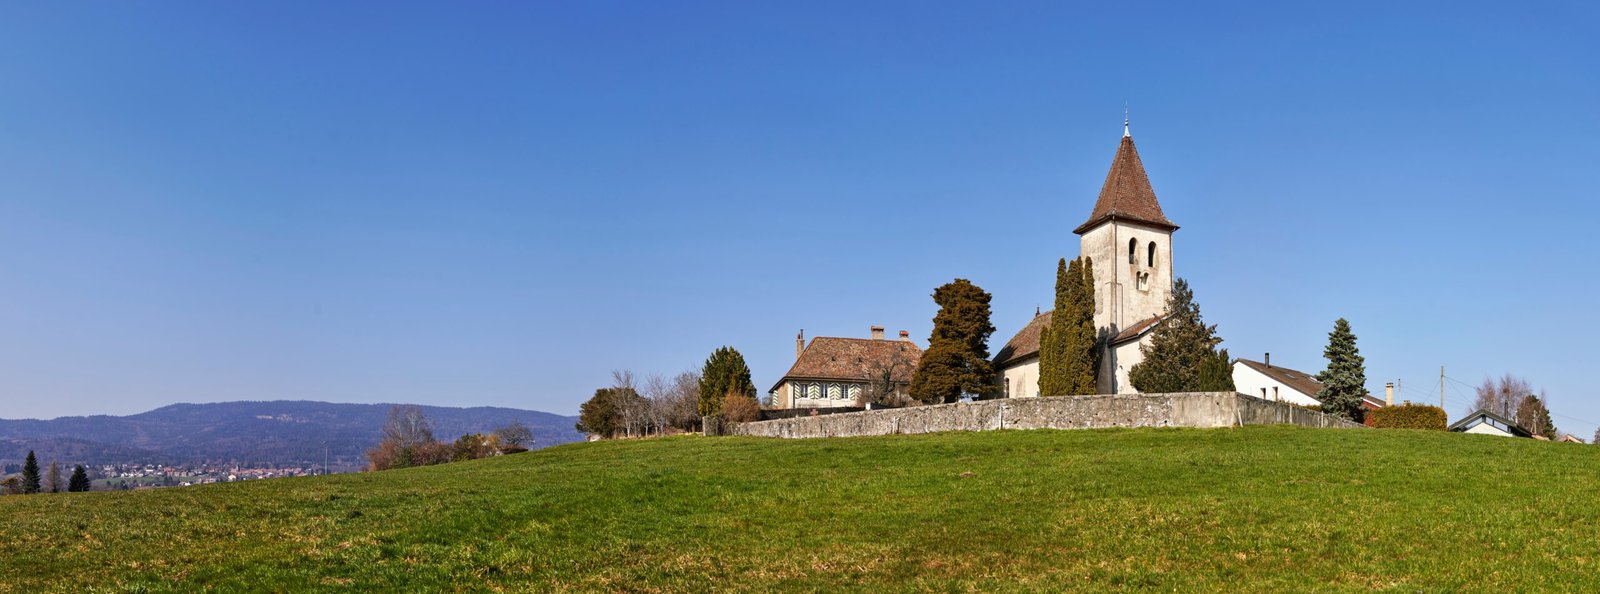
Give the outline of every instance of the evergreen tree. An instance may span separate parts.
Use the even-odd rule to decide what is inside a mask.
[[[923,355],[913,376],[910,388],[911,396],[925,403],[955,402],[965,394],[980,398],[997,394],[998,386],[993,380],[993,367],[989,360],[987,341],[994,329],[990,319],[990,294],[965,279],[957,279],[936,289],[932,297],[940,308],[934,319],[934,326],[928,349]]]
[[[731,347],[724,346],[714,351],[704,364],[699,385],[700,389],[698,404],[699,413],[703,416],[712,416],[718,414],[724,398],[731,394],[740,394],[755,399],[757,392],[752,380],[750,371],[741,353]]]
[[[1069,362],[1070,395],[1092,395],[1098,393],[1098,373],[1100,358],[1100,346],[1094,319],[1095,307],[1095,284],[1092,259],[1084,256],[1078,266],[1078,275],[1072,278],[1075,284],[1069,296],[1069,309],[1075,313],[1067,337],[1067,351],[1071,357]]]
[[[1180,278],[1175,281],[1166,309],[1166,318],[1159,322],[1152,334],[1150,344],[1140,346],[1144,359],[1129,371],[1130,384],[1141,393],[1158,393],[1214,391],[1232,391],[1231,369],[1224,375],[1223,368],[1228,366],[1225,353],[1215,349],[1223,340],[1217,336],[1215,325],[1206,325],[1188,283]]]
[[[91,484],[87,476],[86,468],[80,464],[75,466],[74,470],[69,480],[68,489],[69,492],[87,492],[91,489]]]
[[[45,476],[44,489],[51,493],[59,493],[65,485],[59,465],[56,460],[52,460],[48,468],[48,472]]]
[[[1364,359],[1359,353],[1356,343],[1357,338],[1353,333],[1347,320],[1341,318],[1335,321],[1335,328],[1329,335],[1329,340],[1324,356],[1329,360],[1328,367],[1317,375],[1317,380],[1324,385],[1316,397],[1321,401],[1323,412],[1357,422],[1362,422],[1364,415],[1363,398],[1367,394]]]
[[[41,478],[40,469],[34,452],[30,450],[26,457],[22,473],[22,479],[23,483],[22,487],[24,494],[32,494],[39,493],[41,489]]]
[[[1516,423],[1530,433],[1551,439],[1555,439],[1558,434],[1547,408],[1542,399],[1532,394],[1525,396],[1516,411]]]
[[[1065,320],[1070,310],[1072,288],[1077,285],[1078,261],[1074,260],[1070,266],[1062,257],[1058,262],[1056,278],[1054,309],[1050,314],[1051,320],[1042,330],[1040,335],[1038,393],[1045,396],[1067,395],[1072,393],[1073,388],[1068,369],[1070,356],[1067,349],[1067,328],[1070,324]]]
[[[598,388],[593,397],[580,406],[579,420],[575,425],[576,430],[609,439],[622,427],[621,416],[623,409],[631,400],[641,398],[632,388],[622,387]]]

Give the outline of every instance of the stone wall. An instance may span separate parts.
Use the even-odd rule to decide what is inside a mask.
[[[1007,429],[1074,429],[1120,427],[1224,427],[1240,425],[1289,424],[1311,427],[1358,428],[1362,425],[1294,406],[1230,392],[1207,393],[1133,394],[1003,399],[781,419],[739,424],[729,432],[738,435],[790,438],[836,437]]]

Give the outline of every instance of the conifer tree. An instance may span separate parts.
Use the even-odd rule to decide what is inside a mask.
[[[87,492],[91,489],[91,484],[87,476],[86,470],[84,466],[80,464],[75,466],[74,470],[69,480],[68,489],[69,492]]]
[[[1316,396],[1322,403],[1322,410],[1332,415],[1358,422],[1364,419],[1363,397],[1367,394],[1364,359],[1359,353],[1356,343],[1357,338],[1353,333],[1347,320],[1341,318],[1335,321],[1335,328],[1330,333],[1324,356],[1329,360],[1328,367],[1317,375],[1317,380],[1324,385]]]
[[[965,395],[981,398],[993,395],[999,390],[993,379],[993,367],[989,360],[987,341],[994,329],[990,319],[990,294],[965,279],[959,278],[936,289],[932,297],[940,308],[934,319],[934,326],[927,350],[919,361],[910,386],[910,396],[925,403],[955,402]]]
[[[1092,258],[1084,256],[1078,266],[1078,275],[1071,279],[1076,283],[1069,297],[1069,308],[1074,314],[1069,330],[1067,351],[1072,358],[1069,363],[1070,395],[1090,395],[1098,393],[1098,374],[1100,349],[1094,318],[1095,296]]]
[[[1549,413],[1548,408],[1538,396],[1530,394],[1523,398],[1516,411],[1516,423],[1524,429],[1535,435],[1539,435],[1551,439],[1556,438],[1557,432]]]
[[[1067,395],[1073,393],[1073,380],[1069,378],[1069,358],[1067,339],[1073,289],[1078,283],[1078,261],[1074,260],[1070,265],[1062,257],[1058,262],[1056,278],[1054,308],[1049,323],[1042,329],[1040,337],[1038,391],[1039,395],[1048,396]]]
[[[1222,341],[1217,335],[1215,325],[1206,325],[1188,283],[1182,278],[1176,280],[1167,304],[1166,315],[1153,332],[1150,343],[1140,347],[1145,360],[1130,369],[1129,378],[1134,388],[1143,393],[1160,393],[1206,391],[1231,391],[1233,387],[1229,365],[1226,353],[1215,350]]]
[[[751,373],[741,353],[732,347],[725,346],[719,348],[706,360],[701,375],[698,408],[701,416],[711,416],[719,414],[723,399],[732,393],[753,398],[758,394],[751,378]]]
[[[25,494],[32,494],[39,493],[41,489],[41,478],[40,469],[34,452],[30,450],[26,457],[22,472],[22,489]]]

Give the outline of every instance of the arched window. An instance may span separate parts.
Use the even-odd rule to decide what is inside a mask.
[[[1137,264],[1136,256],[1137,246],[1137,242],[1136,238],[1130,238],[1128,246],[1128,264]]]
[[[1148,244],[1147,266],[1153,268],[1155,265],[1156,245],[1154,241]]]

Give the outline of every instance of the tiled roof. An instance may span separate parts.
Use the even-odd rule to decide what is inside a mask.
[[[997,368],[1038,355],[1043,329],[1050,324],[1053,310],[1038,315],[1027,324],[1002,347],[994,356],[993,363]],[[1111,339],[1111,344],[1118,344],[1141,337],[1165,317],[1158,315],[1138,322],[1119,333]]]
[[[1021,360],[1038,354],[1040,346],[1040,341],[1043,329],[1050,324],[1052,310],[1037,315],[1014,336],[996,353],[993,359],[994,366],[998,368],[1012,362]]]
[[[1252,369],[1309,397],[1315,399],[1322,388],[1322,384],[1315,378],[1314,374],[1308,374],[1304,372],[1275,365],[1271,366],[1255,361],[1240,358],[1236,360],[1236,364],[1243,364]]]
[[[1111,344],[1119,344],[1139,337],[1151,330],[1161,321],[1166,318],[1164,315],[1157,315],[1138,322],[1124,329],[1111,339]]]
[[[773,386],[773,391],[790,379],[840,380],[847,381],[868,381],[875,371],[892,365],[891,378],[898,383],[909,383],[923,350],[910,340],[894,340],[827,337],[815,337],[803,351],[786,375]]]
[[[1074,231],[1080,234],[1105,221],[1115,219],[1136,221],[1175,231],[1178,227],[1164,216],[1130,135],[1123,136],[1095,206],[1088,220]]]

